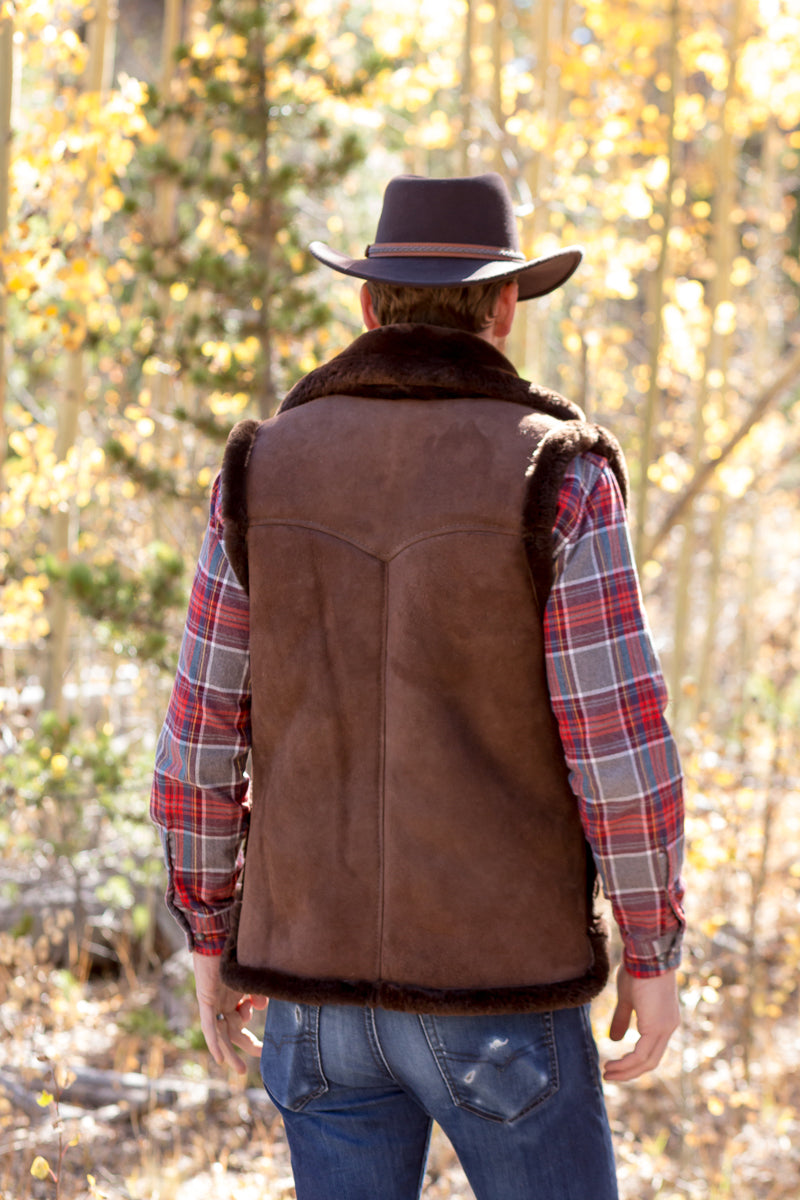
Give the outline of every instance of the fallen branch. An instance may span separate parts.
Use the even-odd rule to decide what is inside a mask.
[[[0,1094],[4,1095],[14,1107],[20,1110],[35,1124],[47,1119],[48,1113],[39,1105],[36,1098],[11,1075],[5,1071],[0,1071]]]
[[[59,1105],[61,1118],[73,1119],[90,1113],[96,1120],[113,1122],[154,1109],[166,1107],[182,1109],[207,1106],[212,1099],[226,1100],[234,1094],[229,1085],[219,1080],[193,1081],[177,1077],[167,1077],[155,1080],[136,1072],[119,1072],[78,1066],[70,1070],[70,1081],[60,1094]],[[0,1071],[0,1092],[6,1095],[12,1104],[38,1125],[52,1115],[38,1104],[37,1097],[51,1085],[49,1074],[33,1075],[25,1072],[25,1083],[8,1071]],[[246,1097],[253,1107],[272,1106],[266,1094],[251,1088]]]
[[[721,464],[728,458],[779,397],[800,373],[800,347],[789,358],[783,371],[754,403],[750,412],[742,424],[722,447],[718,456],[703,463],[698,469],[682,493],[675,501],[646,547],[644,561],[652,560],[656,552],[671,530],[707,484]]]

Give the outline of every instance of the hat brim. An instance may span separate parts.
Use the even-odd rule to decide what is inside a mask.
[[[316,259],[336,271],[364,280],[416,287],[468,286],[502,279],[517,280],[519,284],[519,301],[546,295],[564,284],[578,267],[583,257],[583,247],[572,246],[527,262],[519,263],[500,260],[463,259],[444,257],[394,257],[353,259],[318,241],[310,243],[309,250]]]

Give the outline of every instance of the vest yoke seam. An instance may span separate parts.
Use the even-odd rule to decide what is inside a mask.
[[[389,633],[389,573],[388,564],[382,562],[382,597],[383,605],[382,652],[380,662],[380,754],[378,770],[379,774],[378,850],[379,895],[377,940],[377,968],[376,975],[378,980],[383,979],[383,962],[386,895],[385,875],[386,869],[386,772],[387,750],[387,668]]]
[[[513,538],[521,538],[523,530],[502,526],[493,526],[485,523],[475,524],[470,522],[454,523],[418,532],[387,551],[381,552],[340,531],[315,522],[280,518],[267,518],[250,522],[251,529],[273,526],[278,527],[299,528],[322,534],[352,546],[368,556],[385,564],[389,563],[414,545],[424,541],[455,534],[468,533],[483,535],[496,535]]]

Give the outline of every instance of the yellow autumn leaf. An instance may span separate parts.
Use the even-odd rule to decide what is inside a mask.
[[[634,179],[626,185],[623,195],[624,210],[627,215],[635,219],[642,219],[650,216],[653,210],[652,205],[652,200],[640,180]]]
[[[29,287],[30,281],[19,274],[15,274],[9,278],[6,284],[7,292],[15,294],[25,292],[29,292]]]
[[[30,1169],[30,1174],[40,1180],[46,1179],[52,1175],[50,1166],[47,1160],[41,1156],[36,1156],[34,1159]]]
[[[16,430],[9,435],[8,442],[11,449],[20,456],[26,455],[30,448],[28,440],[26,436],[20,431]]]
[[[736,307],[732,302],[724,301],[717,306],[714,319],[714,331],[723,336],[733,333],[736,327],[737,322],[736,317]]]
[[[122,208],[125,198],[123,193],[119,187],[113,186],[105,190],[103,197],[104,202],[111,212],[117,212]]]
[[[56,778],[63,777],[69,765],[69,761],[65,755],[61,754],[57,754],[53,756],[50,766],[52,774]]]
[[[207,36],[202,36],[195,41],[191,49],[191,53],[194,58],[201,60],[206,59],[211,57],[214,49],[211,41]]]

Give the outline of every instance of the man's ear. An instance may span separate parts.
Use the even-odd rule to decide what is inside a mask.
[[[510,281],[503,288],[497,301],[493,318],[494,322],[492,332],[497,339],[505,339],[511,331],[515,313],[518,295],[518,281]]]
[[[372,298],[367,284],[365,283],[361,287],[360,297],[363,320],[365,325],[368,330],[373,330],[380,327],[380,322],[375,313]]]

